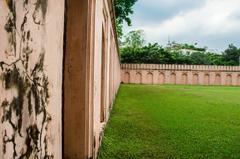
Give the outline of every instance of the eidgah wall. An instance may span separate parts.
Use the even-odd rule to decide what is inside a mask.
[[[0,3],[0,159],[30,158],[61,158],[62,152],[62,123],[61,119],[62,105],[62,72],[63,50],[64,20],[64,0],[43,0],[41,1],[37,0],[33,1],[23,0],[1,0]]]
[[[240,66],[220,66],[198,65],[179,65],[157,64],[122,64],[121,67],[122,70],[121,75],[122,83],[145,84],[168,84],[191,85],[212,85],[233,86],[240,86]]]
[[[115,17],[113,4],[113,0],[0,0],[0,159],[83,159],[96,158],[106,124],[120,84],[120,64],[118,44],[115,27]]]

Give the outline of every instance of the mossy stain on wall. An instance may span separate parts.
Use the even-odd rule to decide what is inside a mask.
[[[9,48],[15,48],[6,50],[7,56],[15,56],[16,60],[11,63],[8,63],[1,59],[0,64],[0,79],[6,92],[14,90],[16,91],[16,95],[9,99],[6,99],[0,103],[0,107],[3,111],[3,115],[1,117],[1,121],[2,125],[7,126],[5,130],[0,130],[4,133],[3,140],[3,148],[2,152],[5,154],[12,152],[12,158],[17,158],[21,159],[30,158],[42,158],[47,159],[55,157],[48,152],[48,139],[47,134],[49,123],[51,122],[52,118],[47,109],[50,97],[49,92],[49,81],[44,69],[45,54],[46,54],[43,44],[41,51],[37,53],[30,43],[35,40],[31,35],[31,27],[26,27],[31,20],[37,25],[41,24],[44,29],[44,23],[47,10],[47,0],[37,0],[33,6],[27,6],[31,4],[26,0],[22,1],[24,14],[21,25],[16,27],[16,12],[21,11],[20,9],[16,11],[16,6],[17,0],[7,0],[6,3],[9,11],[4,28],[8,36],[8,42]],[[30,63],[31,56],[36,56],[39,58],[34,62],[36,64]],[[13,148],[13,152],[6,149],[10,143]],[[18,143],[17,139],[20,139],[24,141],[25,145]],[[31,8],[35,8],[30,17],[29,14]],[[21,151],[18,151],[19,147],[23,147]],[[6,130],[11,130],[14,133],[10,133]],[[33,69],[28,69],[30,64]],[[16,46],[20,46],[20,48],[16,50]],[[17,41],[17,36],[21,39]]]

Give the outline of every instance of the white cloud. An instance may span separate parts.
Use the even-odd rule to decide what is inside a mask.
[[[188,11],[178,13],[169,19],[166,19],[162,21],[156,22],[152,25],[148,25],[148,23],[145,23],[140,26],[133,26],[132,30],[133,29],[143,29],[145,32],[147,41],[152,42],[158,42],[162,43],[166,42],[169,35],[173,39],[186,39],[193,40],[202,39],[213,36],[222,36],[236,35],[240,36],[240,12],[239,8],[240,4],[240,0],[206,0],[204,5],[187,10]],[[175,0],[149,0],[152,2],[161,4],[162,3],[168,3],[173,5]]]
[[[157,7],[155,6],[162,7],[174,7],[180,5],[189,5],[202,3],[200,1],[204,1],[203,2],[206,0],[198,0],[198,1],[194,0],[139,0],[140,2],[141,3],[147,6]],[[137,3],[139,3],[138,1]]]

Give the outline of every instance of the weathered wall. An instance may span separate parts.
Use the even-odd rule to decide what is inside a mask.
[[[121,64],[122,71],[121,75],[122,79],[122,82],[125,83],[148,84],[180,84],[185,85],[183,84],[190,85],[221,85],[236,86],[240,86],[240,66],[215,66],[193,65],[167,65],[145,64]]]
[[[108,3],[108,0],[97,0],[96,3],[96,13],[95,11],[96,16],[95,23],[95,46],[94,51],[95,49],[94,56],[94,88],[95,86],[93,97],[93,101],[94,115],[93,113],[94,127],[93,134],[94,138],[93,140],[95,144],[94,147],[94,154],[96,155],[98,149],[100,145],[101,139],[103,135],[104,128],[108,120],[110,111],[111,108],[121,81],[120,61],[118,52],[117,43],[114,30],[112,15],[111,7],[112,3]]]
[[[121,74],[119,57],[115,30],[113,4],[111,0],[69,0],[67,5],[66,38],[65,70],[64,77],[64,158],[77,159],[96,158],[102,137],[104,128],[108,120],[110,111],[121,81]]]
[[[61,158],[61,151],[62,147],[61,136],[61,115],[62,73],[63,40],[64,16],[64,0],[0,0],[0,159],[23,158]]]
[[[109,113],[112,106],[120,84],[121,79],[120,74],[121,74],[119,57],[115,26],[113,6],[113,1],[107,0],[0,0],[0,112],[0,158],[6,159],[13,158],[68,158],[75,159],[96,157],[101,141],[104,128],[109,117]],[[62,119],[64,119],[64,152],[64,156],[62,156]],[[62,80],[64,76],[64,92],[62,92]],[[64,66],[63,65],[63,50],[65,51]],[[62,107],[64,107],[64,118],[62,118]],[[65,43],[62,39],[65,34]],[[62,93],[64,94],[64,101],[62,98]]]

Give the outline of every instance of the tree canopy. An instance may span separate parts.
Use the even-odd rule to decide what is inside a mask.
[[[120,39],[123,35],[123,23],[126,22],[128,26],[131,26],[131,22],[130,15],[133,14],[133,8],[134,4],[138,1],[136,0],[115,0],[115,12],[116,16],[117,32]]]
[[[145,42],[144,37],[144,31],[142,30],[138,30],[134,31],[130,31],[125,37],[125,41],[123,43],[122,41],[122,46],[135,48],[139,48],[143,47]]]
[[[235,66],[239,65],[240,49],[235,46],[231,43],[226,50],[221,53],[215,53],[208,51],[206,47],[203,48],[197,47],[197,44],[191,45],[193,44],[179,44],[175,42],[167,44],[167,47],[160,46],[158,43],[144,45],[145,39],[144,41],[143,30],[135,30],[137,31],[132,31],[128,33],[125,37],[120,50],[121,52],[121,63],[142,63],[165,64],[181,64],[204,65],[223,65],[228,66],[230,65]]]

